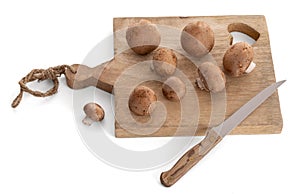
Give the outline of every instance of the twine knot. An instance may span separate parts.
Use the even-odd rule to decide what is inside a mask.
[[[13,101],[11,107],[16,108],[22,100],[23,92],[26,92],[34,96],[39,97],[44,97],[52,95],[56,93],[57,93],[58,88],[59,84],[58,77],[59,77],[63,74],[65,74],[66,69],[70,70],[72,73],[76,73],[76,72],[72,66],[66,65],[61,65],[59,66],[51,67],[47,69],[34,69],[19,81],[20,88],[20,92],[17,97]],[[42,92],[29,89],[26,85],[28,83],[36,80],[40,81],[47,80],[47,79],[52,80],[54,84],[52,88],[45,92]]]

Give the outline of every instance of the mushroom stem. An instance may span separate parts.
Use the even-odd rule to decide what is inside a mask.
[[[200,78],[196,78],[196,83],[198,87],[202,90],[204,90],[208,91],[204,83],[203,82]]]
[[[253,71],[253,70],[256,66],[257,65],[253,62],[251,62],[247,69],[246,68],[245,73],[247,73],[247,74]]]
[[[82,121],[84,124],[89,126],[94,122],[90,117],[86,116]]]

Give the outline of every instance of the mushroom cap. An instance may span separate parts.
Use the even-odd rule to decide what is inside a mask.
[[[177,64],[177,58],[173,50],[166,48],[160,48],[154,52],[153,59],[153,67],[154,71],[163,77],[167,77],[171,75],[175,72]]]
[[[134,24],[127,29],[126,34],[126,39],[129,46],[135,53],[142,55],[148,54],[149,53],[156,49],[159,45],[161,40],[161,38],[160,34],[156,25],[151,23],[150,21],[142,19],[138,23]]]
[[[200,57],[205,55],[211,51],[214,45],[214,33],[213,31],[207,23],[200,21],[196,21],[198,22],[190,23],[185,26],[182,32],[181,37],[181,43],[182,47],[186,52],[195,57]]]
[[[99,121],[103,120],[103,119],[105,115],[105,113],[103,109],[99,104],[95,103],[89,103],[85,105],[83,109],[84,109],[84,111],[87,116],[88,117],[92,120],[95,121]]]
[[[153,102],[157,101],[157,97],[154,91],[151,89],[145,86],[139,86],[134,89],[134,91],[130,94],[128,105],[129,103],[129,109],[135,114],[141,116],[148,115],[150,114],[152,110],[150,107],[150,106]]]
[[[223,90],[225,87],[226,79],[224,74],[222,70],[216,65],[210,62],[204,62],[198,66],[198,73],[200,78],[197,81],[199,88],[203,90],[209,91],[213,93],[219,92]]]
[[[169,77],[163,84],[162,89],[163,94],[168,100],[175,101],[179,101],[185,95],[186,91],[186,87],[184,83],[178,77],[172,76],[173,77]]]
[[[224,68],[231,76],[236,77],[240,76],[240,75],[244,74],[247,69],[252,61],[254,56],[254,52],[252,46],[245,42],[238,42],[230,47],[226,52],[223,58],[223,66]]]

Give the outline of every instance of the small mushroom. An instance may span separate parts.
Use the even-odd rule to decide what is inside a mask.
[[[238,42],[230,47],[226,52],[223,58],[223,66],[226,72],[228,72],[231,76],[236,77],[249,73],[254,69],[256,65],[252,61],[254,56],[254,52],[252,46],[245,42]]]
[[[182,32],[181,37],[181,44],[183,49],[189,54],[195,57],[201,57],[205,55],[211,51],[214,45],[214,33],[213,31],[207,23],[200,21],[196,21],[198,22],[190,23],[185,26]]]
[[[164,96],[169,100],[174,101],[178,101],[181,99],[182,99],[186,92],[186,87],[184,83],[178,78],[174,76],[173,76],[171,77],[170,77],[163,83],[162,90]]]
[[[213,93],[216,93],[222,91],[225,87],[226,79],[224,74],[222,70],[216,65],[210,62],[205,62],[201,64],[200,64],[198,68],[198,70],[199,78],[196,79],[196,83],[201,90],[204,90],[209,91]]]
[[[100,121],[104,119],[105,113],[102,107],[96,103],[89,103],[85,105],[83,109],[86,115],[86,117],[81,121],[85,124],[90,126],[93,122]]]
[[[177,64],[177,58],[173,50],[166,48],[158,48],[160,49],[156,50],[153,56],[153,58],[152,69],[158,74],[163,77],[167,77],[171,76],[175,72]]]
[[[145,86],[139,86],[134,89],[134,91],[130,94],[128,105],[129,103],[129,109],[135,114],[141,116],[149,115],[152,112],[153,108],[151,105],[153,102],[157,101],[157,97],[154,91],[151,89]]]
[[[127,29],[126,34],[126,39],[129,46],[134,52],[140,55],[144,55],[149,53],[156,49],[159,45],[161,40],[161,38],[160,34],[156,25],[151,23],[150,21],[143,19],[138,22],[138,23],[134,24]]]

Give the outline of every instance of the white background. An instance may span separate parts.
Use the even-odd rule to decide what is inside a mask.
[[[299,19],[300,15],[296,1],[199,1],[164,1],[160,0],[140,1],[66,1],[13,1],[0,2],[0,64],[1,68],[0,81],[1,85],[0,168],[0,193],[99,193],[103,192],[143,193],[274,193],[299,193],[300,166],[299,151],[300,146],[299,135],[299,101],[300,97],[297,93],[299,86]],[[240,14],[258,14],[265,15],[267,20],[276,75],[277,80],[287,79],[287,83],[279,89],[279,93],[284,124],[282,135],[228,136],[203,160],[173,187],[165,188],[159,184],[159,174],[170,167],[175,161],[159,169],[143,172],[134,172],[117,169],[102,162],[90,153],[81,140],[78,133],[72,106],[72,92],[61,79],[59,91],[55,96],[43,99],[25,95],[19,107],[14,110],[9,105],[20,89],[17,82],[33,68],[43,68],[63,64],[81,63],[89,51],[100,41],[112,32],[112,18],[124,16],[169,16],[218,15],[237,15]]]

